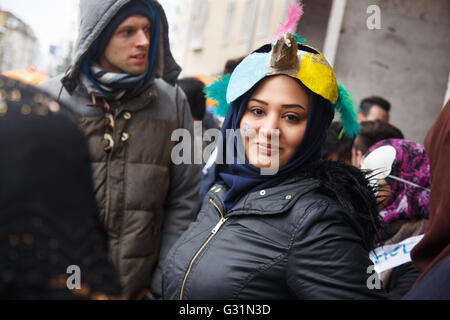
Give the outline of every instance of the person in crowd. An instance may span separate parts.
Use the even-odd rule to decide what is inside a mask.
[[[450,158],[450,99],[439,115],[437,120],[427,134],[424,145],[430,159],[431,179],[430,210],[430,219],[423,239],[412,249],[411,256],[413,263],[421,273],[414,286],[404,297],[404,299],[417,299],[421,300],[428,299],[433,299],[450,300],[450,201],[448,183],[450,179],[450,170],[449,166]]]
[[[379,120],[374,121],[365,121],[360,123],[360,133],[356,137],[353,142],[351,153],[352,153],[351,163],[358,168],[360,168],[363,157],[370,147],[376,143],[382,140],[389,139],[404,139],[403,133],[396,127],[386,122]]]
[[[209,158],[210,154],[204,154],[207,148],[212,151],[214,149],[214,145],[210,147],[211,141],[202,138],[206,130],[210,129],[211,125],[207,126],[207,122],[205,121],[205,117],[207,114],[210,115],[206,110],[206,98],[203,90],[205,86],[204,86],[203,82],[195,78],[184,78],[179,80],[178,79],[178,84],[182,89],[186,95],[190,106],[193,121],[196,126],[195,121],[201,121],[201,127],[194,130],[195,138],[197,141],[197,145],[202,146],[201,150],[196,150],[196,152],[200,152],[200,154],[202,161],[202,165],[205,165],[206,160]],[[219,130],[218,125],[213,125],[213,128]]]
[[[353,139],[344,134],[342,123],[334,121],[330,126],[327,133],[327,136],[322,148],[322,155],[325,160],[337,161],[342,162],[348,164],[352,164],[352,153]]]
[[[369,289],[367,283],[371,274],[366,272],[372,264],[369,258],[380,222],[375,197],[368,181],[360,170],[344,164],[321,160],[321,148],[334,115],[335,108],[345,114],[344,131],[351,136],[359,129],[351,107],[343,102],[344,88],[337,84],[331,68],[321,53],[311,47],[299,43],[293,35],[286,33],[273,45],[267,44],[245,58],[236,68],[229,79],[223,83],[230,106],[221,133],[218,146],[219,153],[214,168],[215,181],[208,190],[197,218],[171,249],[163,267],[163,299],[384,299],[382,287]]]
[[[245,57],[246,56],[241,56],[241,57],[230,59],[226,61],[223,73],[225,75],[231,74],[237,66],[238,65],[240,64]]]
[[[218,119],[215,118],[212,112],[208,111],[208,109],[204,109],[206,110],[204,116],[202,120],[204,128],[207,130],[211,129],[215,129],[219,130],[220,128],[219,122]]]
[[[108,257],[106,232],[99,221],[92,180],[89,151],[86,139],[76,124],[60,111],[62,106],[35,88],[5,77],[0,77],[0,148],[2,152],[0,165],[0,300],[93,299],[117,299],[120,295],[120,286],[116,272]]]
[[[378,142],[370,148],[362,163],[362,170],[367,171],[373,182],[379,186],[378,195],[380,214],[384,222],[381,237],[383,246],[394,246],[394,252],[388,252],[383,248],[378,255],[380,278],[391,299],[400,299],[408,291],[419,276],[419,272],[413,265],[409,256],[405,259],[396,261],[391,258],[403,254],[405,250],[402,246],[402,243],[412,246],[420,240],[419,236],[424,234],[428,222],[429,214],[430,178],[430,169],[428,157],[423,146],[415,142],[402,139],[386,139]]]
[[[389,114],[391,107],[390,102],[383,98],[376,96],[372,96],[374,97],[369,97],[362,100],[360,104],[360,111],[357,118],[358,122],[367,121],[381,120],[382,121],[389,122]]]
[[[178,84],[182,89],[186,96],[189,103],[193,121],[202,121],[205,114],[206,109],[205,94],[203,93],[204,85],[201,81],[195,78],[184,78],[177,81]]]
[[[69,106],[65,111],[76,120],[89,139],[94,178],[94,188],[100,209],[100,217],[108,231],[110,254],[120,277],[124,296],[131,298],[139,296],[151,286],[150,295],[159,296],[161,292],[161,270],[158,262],[163,259],[174,242],[196,216],[201,165],[184,163],[175,165],[171,158],[172,149],[176,142],[171,140],[172,132],[179,128],[187,128],[193,140],[193,128],[191,112],[184,94],[175,84],[181,69],[174,60],[170,51],[168,36],[168,25],[162,6],[155,0],[101,1],[81,0],[79,37],[72,65],[66,73],[50,80],[40,86],[58,100]]]

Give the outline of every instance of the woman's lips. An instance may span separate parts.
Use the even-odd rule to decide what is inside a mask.
[[[277,146],[272,145],[270,144],[258,143],[256,144],[259,152],[270,156],[270,155],[274,154],[279,153],[280,148]]]

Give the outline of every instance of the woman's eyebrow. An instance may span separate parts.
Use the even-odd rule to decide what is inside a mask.
[[[286,104],[282,105],[282,108],[300,108],[304,110],[306,110],[306,108],[298,104]]]
[[[300,109],[306,110],[306,108],[298,104],[284,104],[280,107],[285,108],[302,108]],[[253,98],[249,99],[249,102],[252,101],[253,101],[266,105],[268,105],[268,102],[259,99]]]
[[[268,103],[262,100],[256,99],[257,98],[252,98],[248,100],[250,101],[248,102],[253,101],[267,105],[268,105]]]

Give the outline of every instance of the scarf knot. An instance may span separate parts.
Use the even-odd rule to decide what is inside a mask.
[[[138,75],[134,75],[126,73],[118,73],[108,72],[101,66],[97,62],[92,62],[89,68],[90,74],[93,78],[97,86],[101,91],[107,98],[111,98],[117,100],[127,96],[129,97],[135,95],[142,86],[144,84],[146,73],[143,73]]]

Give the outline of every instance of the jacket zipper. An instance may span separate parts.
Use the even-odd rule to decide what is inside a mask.
[[[188,277],[191,271],[193,264],[199,255],[203,250],[206,246],[217,233],[218,231],[228,219],[229,218],[224,218],[224,216],[222,212],[215,202],[211,199],[210,198],[210,203],[216,208],[219,213],[221,217],[221,218],[214,228],[211,230],[211,234],[208,238],[203,244],[192,259],[190,263],[187,271],[185,275],[183,280],[179,298],[181,300],[183,300],[183,294],[185,285]]]

